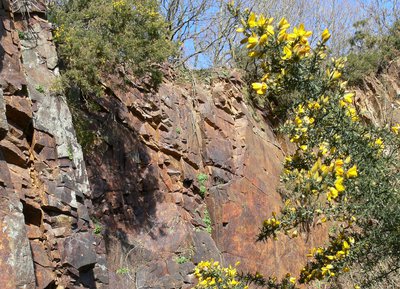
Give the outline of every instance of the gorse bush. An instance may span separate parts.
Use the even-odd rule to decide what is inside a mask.
[[[317,223],[326,223],[329,228],[330,236],[325,246],[311,248],[308,261],[297,277],[298,283],[309,283],[316,280],[323,280],[333,284],[341,274],[351,271],[355,288],[373,287],[398,271],[400,267],[400,173],[399,156],[400,148],[399,123],[383,128],[368,126],[360,120],[354,101],[355,94],[347,89],[347,83],[341,78],[347,62],[345,58],[328,59],[326,44],[330,37],[329,30],[324,31],[315,47],[310,47],[309,40],[312,33],[302,24],[292,29],[284,17],[277,23],[271,18],[245,11],[239,14],[242,27],[237,30],[245,35],[242,42],[262,75],[258,81],[251,84],[255,94],[267,102],[273,100],[286,109],[285,120],[280,129],[295,146],[294,152],[286,157],[281,178],[283,188],[281,192],[284,204],[280,211],[264,221],[258,237],[259,242],[272,238],[277,239],[281,233],[295,239],[301,231],[309,232]],[[272,288],[287,288],[282,286],[290,283],[268,283],[264,278],[249,274],[244,280]],[[387,266],[379,266],[383,261]]]
[[[116,68],[142,76],[150,75],[155,83],[160,81],[161,74],[156,65],[161,63],[174,52],[173,44],[167,39],[168,30],[165,21],[158,12],[159,8],[157,0],[144,0],[140,1],[128,0],[65,0],[63,1],[55,1],[52,5],[50,11],[50,19],[56,26],[54,34],[63,70],[62,80],[66,87],[79,86],[85,94],[92,94],[101,92],[100,83],[101,77],[108,73],[115,73]]]
[[[278,282],[277,278],[273,277],[266,279],[261,275],[257,273],[253,275],[249,274],[246,275],[239,273],[237,268],[240,264],[240,262],[236,262],[235,266],[230,265],[227,267],[222,267],[218,261],[211,260],[209,261],[202,261],[195,267],[194,274],[199,281],[195,289],[225,288],[234,289],[248,289],[250,282],[258,286],[273,289],[295,289],[296,278],[295,278],[288,274],[279,282]]]
[[[209,261],[203,261],[199,263],[196,267],[194,271],[195,276],[199,279],[199,284],[194,288],[198,289],[203,288],[226,288],[245,289],[249,288],[242,282],[238,280],[238,276],[236,267],[240,263],[236,263],[235,267],[231,266],[227,267],[222,267],[218,261],[211,260]]]

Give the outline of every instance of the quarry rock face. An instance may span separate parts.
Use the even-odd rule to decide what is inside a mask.
[[[167,77],[155,93],[136,83],[121,89],[127,81],[117,75],[104,82],[108,95],[98,100],[99,107],[96,112],[87,112],[91,130],[96,134],[98,145],[85,156],[93,198],[95,217],[102,222],[110,276],[110,288],[147,288],[190,288],[194,286],[193,269],[198,262],[209,259],[219,260],[226,265],[241,261],[240,269],[244,271],[259,272],[281,276],[289,272],[298,272],[310,245],[322,243],[326,236],[325,231],[318,227],[312,235],[292,240],[285,237],[281,240],[264,243],[256,242],[259,227],[264,219],[280,209],[281,199],[277,191],[282,160],[285,154],[271,127],[258,110],[251,107],[245,99],[242,90],[244,84],[236,73],[227,76],[215,77],[208,83],[199,83],[193,87],[190,82],[178,84],[176,79]]]
[[[22,8],[22,1],[13,1],[15,7],[10,7],[9,1],[0,1],[1,28],[0,75],[0,257],[0,288],[107,288],[108,278],[104,278],[105,263],[101,237],[93,235],[89,212],[91,208],[89,185],[81,148],[76,139],[69,109],[63,96],[52,93],[50,88],[58,74],[57,57],[50,30],[51,25],[42,18],[44,11],[31,11],[30,18],[26,14],[28,7]]]
[[[400,57],[391,62],[385,70],[378,76],[372,75],[366,76],[363,80],[363,84],[355,90],[357,94],[356,103],[360,114],[364,119],[364,120],[374,125],[381,126],[385,124],[394,124],[400,122]]]
[[[215,259],[227,266],[241,260],[240,270],[282,276],[288,272],[297,273],[304,263],[309,247],[323,244],[327,236],[326,229],[317,226],[311,233],[301,232],[299,238],[293,239],[283,236],[277,241],[256,242],[258,230],[264,220],[283,205],[277,189],[287,143],[279,141],[267,119],[246,100],[245,85],[235,71],[203,77],[184,79],[168,70],[164,81],[155,92],[143,81],[139,81],[121,73],[104,80],[105,95],[96,99],[95,110],[80,109],[75,127],[64,95],[55,94],[51,88],[59,75],[56,52],[51,33],[51,26],[44,18],[44,5],[40,2],[31,8],[18,5],[12,8],[8,0],[0,3],[1,32],[0,69],[0,281],[1,289],[18,288],[101,288],[191,288],[196,284],[192,268],[202,260]],[[390,108],[392,120],[398,120],[399,64],[395,61],[388,69],[388,78],[367,78],[364,87],[358,91],[357,104],[365,119],[379,124]],[[76,134],[89,138],[91,145],[84,156]]]

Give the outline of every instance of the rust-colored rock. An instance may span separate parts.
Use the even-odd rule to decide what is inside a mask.
[[[283,238],[280,242],[255,243],[260,223],[281,205],[280,196],[276,191],[284,152],[269,125],[263,121],[256,120],[253,115],[262,118],[261,114],[246,104],[240,92],[240,81],[233,81],[238,77],[217,80],[210,85],[199,84],[194,88],[165,81],[156,93],[144,94],[133,88],[123,91],[118,89],[118,79],[109,79],[108,86],[116,94],[98,102],[103,106],[101,115],[91,114],[92,124],[103,138],[102,144],[87,156],[87,166],[94,199],[96,216],[104,225],[110,273],[110,288],[129,288],[133,282],[147,288],[190,288],[194,281],[188,270],[201,260],[213,258],[227,264],[242,260],[242,270],[259,271],[268,274],[284,275],[288,272],[298,272],[310,245],[323,242],[327,234],[321,229],[310,237],[304,236],[295,241]],[[113,275],[120,268],[128,268],[130,273],[125,276]],[[212,228],[208,227],[207,213],[211,216]],[[199,181],[200,174],[206,176],[206,180]],[[104,118],[117,120],[112,122],[104,122]]]
[[[108,274],[107,265],[104,261],[104,243],[93,244],[92,224],[88,212],[92,208],[86,171],[81,149],[74,134],[71,115],[63,97],[48,95],[49,87],[57,77],[54,71],[58,61],[54,45],[51,41],[50,24],[32,12],[28,29],[25,22],[15,22],[7,1],[0,1],[0,30],[1,36],[0,65],[0,280],[1,288],[11,289],[22,288],[28,289],[41,288],[100,288],[108,283]],[[39,1],[35,6],[35,12],[42,13],[45,6]],[[103,259],[100,270],[94,271],[98,257]],[[21,44],[16,28],[26,34]],[[14,7],[14,13],[27,12]],[[13,1],[13,5],[20,5],[22,1]],[[97,256],[96,249],[100,252]]]
[[[385,70],[379,75],[370,75],[365,77],[363,81],[363,85],[356,89],[356,98],[355,102],[361,115],[366,121],[379,126],[387,123],[392,124],[400,122],[400,79],[399,75],[400,67],[400,57],[391,62]]]
[[[230,76],[213,80],[209,83],[176,83],[174,79],[166,78],[157,91],[145,91],[140,84],[127,86],[118,74],[103,81],[110,95],[96,99],[101,108],[98,112],[85,112],[92,122],[90,126],[97,138],[95,149],[84,157],[76,140],[70,111],[63,97],[50,95],[50,88],[58,73],[56,52],[51,35],[50,24],[42,18],[45,7],[42,0],[32,9],[29,32],[23,22],[14,21],[9,1],[2,0],[0,8],[0,66],[0,280],[1,288],[102,288],[192,288],[195,282],[192,272],[194,265],[202,260],[214,258],[227,265],[241,260],[241,270],[282,276],[288,272],[296,273],[303,264],[308,247],[324,242],[326,231],[317,227],[309,236],[302,232],[297,239],[284,238],[275,242],[259,243],[255,241],[262,221],[282,205],[276,189],[287,144],[279,140],[261,112],[249,105],[241,92],[243,84],[238,72],[232,71]],[[400,64],[395,60],[381,78],[369,77],[358,94],[357,105],[366,120],[379,124],[384,120],[399,121],[398,100],[400,89],[398,74]],[[23,40],[18,39],[16,29],[27,32]],[[25,12],[14,7],[15,14]]]
[[[96,255],[93,246],[94,239],[92,233],[80,233],[64,239],[60,239],[58,246],[59,246],[61,253],[61,261],[63,264],[67,264],[79,270],[83,268],[93,266],[96,262]]]

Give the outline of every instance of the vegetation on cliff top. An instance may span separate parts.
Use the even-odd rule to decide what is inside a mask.
[[[361,85],[366,75],[379,73],[381,71],[394,59],[400,55],[400,23],[398,20],[391,25],[387,32],[379,35],[373,34],[366,28],[366,21],[359,21],[354,24],[355,30],[354,35],[350,38],[349,42],[351,46],[350,52],[348,55],[348,65],[346,66],[345,73],[350,85]]]
[[[168,31],[166,22],[159,12],[159,6],[157,0],[146,0],[142,1],[130,0],[67,0],[63,1],[56,1],[52,6],[50,12],[50,20],[56,24],[54,34],[62,69],[62,81],[64,87],[79,87],[85,95],[101,93],[101,78],[108,73],[117,73],[116,69],[122,72],[132,72],[137,75],[150,75],[154,83],[160,82],[162,76],[158,66],[173,53],[174,49],[173,43],[168,40]]]

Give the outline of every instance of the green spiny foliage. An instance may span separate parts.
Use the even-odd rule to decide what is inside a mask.
[[[35,87],[36,91],[38,91],[40,93],[44,93],[45,91],[42,85],[38,85]]]
[[[177,264],[183,264],[188,262],[191,260],[186,256],[178,256],[175,260]]]
[[[130,272],[129,268],[125,267],[120,267],[122,268],[119,268],[116,270],[116,274],[120,275],[124,275],[129,273]]]
[[[57,27],[54,32],[54,37],[57,43],[59,56],[62,62],[64,86],[69,87],[79,86],[84,94],[95,94],[101,92],[100,80],[103,75],[109,73],[114,73],[117,67],[130,71],[140,76],[151,75],[154,85],[161,81],[161,71],[156,67],[174,52],[173,45],[167,38],[167,25],[159,13],[159,6],[157,0],[144,0],[140,1],[128,0],[65,0],[63,1],[55,1],[50,10],[50,20],[55,23]]]

